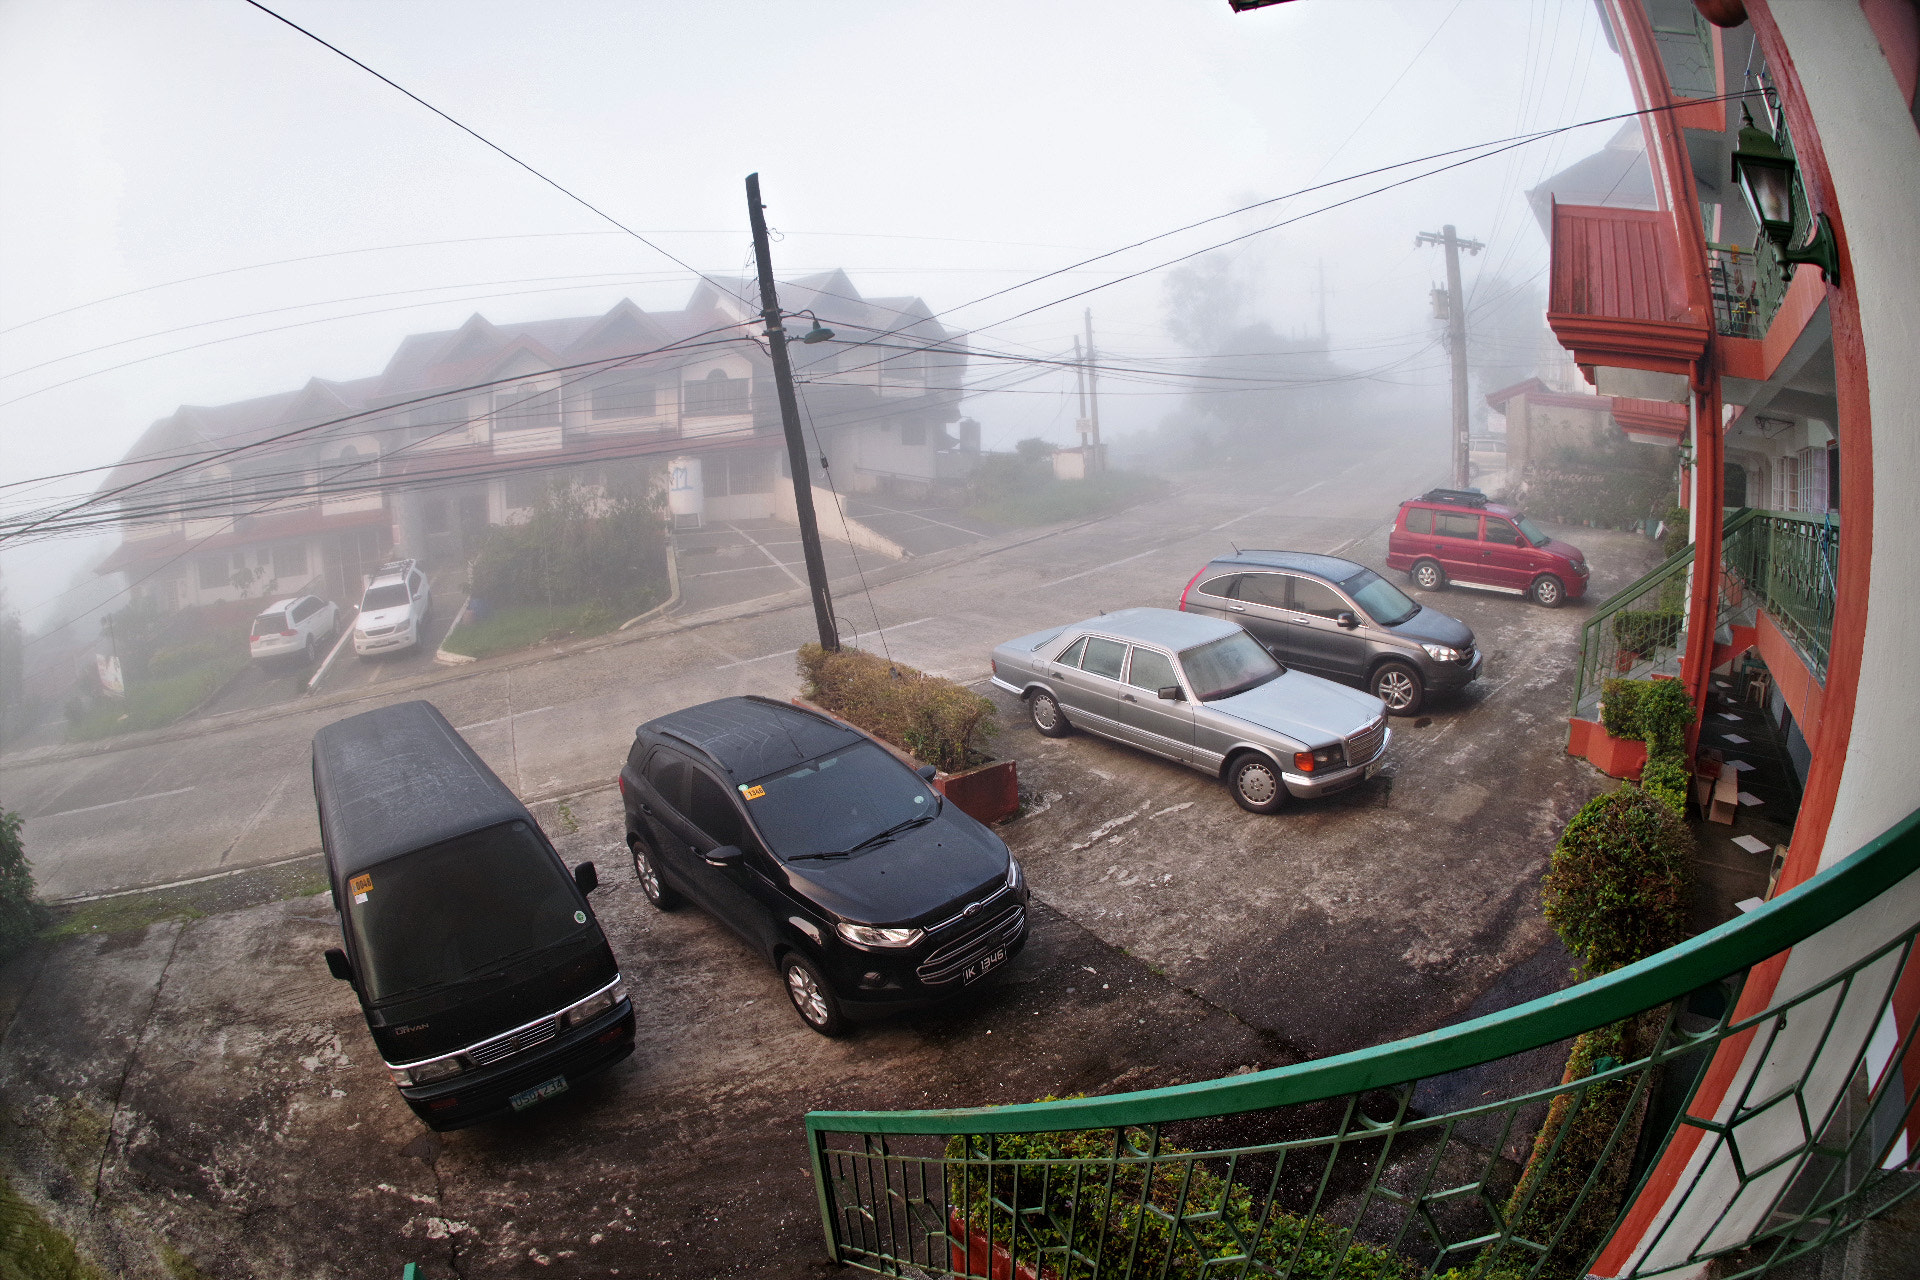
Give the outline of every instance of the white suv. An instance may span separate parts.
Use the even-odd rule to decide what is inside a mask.
[[[360,656],[409,647],[420,642],[431,606],[430,586],[414,560],[408,559],[382,564],[371,577],[360,607],[353,634],[354,653]]]
[[[311,664],[322,646],[334,636],[338,622],[338,608],[332,603],[310,595],[284,599],[274,603],[254,618],[250,635],[250,656],[258,661],[288,656],[299,656]]]

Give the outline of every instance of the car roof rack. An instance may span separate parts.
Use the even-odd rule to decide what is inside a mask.
[[[384,563],[378,566],[373,576],[377,577],[392,573],[406,573],[415,567],[416,562],[412,557]]]
[[[1477,488],[1460,489],[1444,488],[1433,488],[1422,494],[1419,500],[1444,503],[1480,508],[1486,507],[1490,500],[1486,494]]]

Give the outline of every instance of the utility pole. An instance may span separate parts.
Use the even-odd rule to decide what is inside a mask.
[[[1086,471],[1089,475],[1102,469],[1099,415],[1097,392],[1097,377],[1095,371],[1095,351],[1090,307],[1085,312],[1085,372],[1088,403],[1087,430],[1091,445],[1090,451],[1086,456]]]
[[[1452,467],[1454,488],[1466,488],[1469,481],[1468,456],[1468,384],[1465,319],[1459,267],[1459,251],[1463,249],[1476,255],[1486,247],[1478,241],[1458,240],[1454,226],[1448,224],[1438,233],[1419,233],[1415,245],[1441,245],[1445,248],[1448,284],[1446,298],[1449,343],[1452,365]]]
[[[809,458],[801,430],[798,407],[770,255],[769,242],[757,172],[746,177],[746,192],[766,330],[795,495],[797,518],[820,644],[828,652],[838,651],[840,646],[834,621],[813,501]]]
[[[1076,419],[1076,429],[1078,433],[1080,446],[1084,451],[1090,442],[1090,421],[1088,415],[1087,399],[1085,379],[1086,372],[1081,338],[1076,335],[1074,339],[1074,365],[1078,411]]]

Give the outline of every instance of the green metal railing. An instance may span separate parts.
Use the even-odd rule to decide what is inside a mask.
[[[1792,513],[1762,512],[1736,530],[1731,528],[1723,544],[1723,563],[1730,574],[1738,578],[1779,627],[1799,647],[1817,677],[1824,682],[1832,636],[1840,530],[1834,516],[1814,517]]]
[[[1753,339],[1764,337],[1787,292],[1790,276],[1773,243],[1762,235],[1754,248],[1708,242],[1707,251],[1716,331],[1724,336]]]
[[[1754,911],[1654,957],[1523,1006],[1375,1048],[1262,1072],[1130,1094],[946,1111],[816,1112],[805,1118],[827,1245],[833,1260],[879,1273],[1071,1280],[1149,1276],[1385,1280],[1449,1275],[1486,1280],[1584,1276],[1677,1134],[1700,1144],[1653,1248],[1619,1274],[1643,1277],[1718,1259],[1720,1277],[1756,1276],[1844,1236],[1909,1192],[1903,1135],[1914,1104],[1896,1068],[1913,1045],[1908,1027],[1869,1056],[1864,1028],[1893,1025],[1891,999],[1913,958],[1916,924],[1875,922],[1877,901],[1920,872],[1920,812],[1851,857]],[[1734,1016],[1747,970],[1815,936],[1851,949],[1830,977],[1798,985],[1756,1014]],[[1768,1064],[1718,1102],[1699,1096],[1705,1066],[1722,1046]],[[1514,1057],[1583,1037],[1564,1081],[1526,1089],[1506,1083],[1543,1065]],[[1726,1214],[1727,1186],[1711,1184],[1709,1170],[1763,1200],[1748,1226]],[[1689,1244],[1679,1235],[1705,1220],[1718,1234]],[[1758,1151],[1760,1128],[1770,1126],[1774,1150]],[[1780,1140],[1779,1118],[1793,1118],[1791,1140]]]

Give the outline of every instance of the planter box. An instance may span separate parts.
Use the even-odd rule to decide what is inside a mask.
[[[1050,1270],[1040,1269],[1025,1261],[1015,1264],[1005,1243],[990,1242],[985,1234],[961,1221],[958,1215],[950,1212],[948,1225],[950,1245],[950,1269],[956,1276],[984,1278],[988,1280],[1055,1280],[1055,1273]]]
[[[931,784],[936,791],[977,821],[989,825],[1003,820],[1018,811],[1019,801],[1016,762],[1010,759],[992,762],[956,773],[937,772]],[[862,733],[866,731],[808,700],[796,696],[790,699],[793,705],[818,713]],[[867,735],[911,768],[923,768],[923,762],[904,750],[873,735]]]
[[[1641,740],[1612,737],[1599,723],[1574,717],[1569,722],[1568,753],[1584,758],[1610,776],[1638,782],[1647,759],[1647,744]]]

